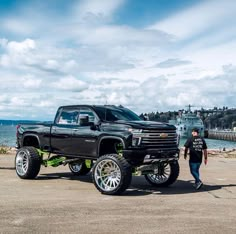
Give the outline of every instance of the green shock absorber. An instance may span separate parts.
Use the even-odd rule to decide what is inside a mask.
[[[85,160],[85,164],[87,168],[91,168],[92,166],[92,161],[90,160]]]
[[[49,153],[41,150],[42,149],[37,148],[37,151],[40,157],[43,159],[44,154],[47,153]]]
[[[115,149],[118,155],[121,157],[123,156],[123,145],[120,143],[116,143],[115,145]]]
[[[46,168],[47,164],[47,160],[48,159],[44,160],[44,155],[47,153],[49,156],[49,153],[41,150],[42,149],[37,148],[37,151],[39,155],[41,158],[41,164],[45,166]]]

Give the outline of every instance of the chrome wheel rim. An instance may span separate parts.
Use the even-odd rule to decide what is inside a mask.
[[[27,153],[23,151],[21,151],[17,153],[16,160],[16,169],[17,173],[21,176],[24,176],[26,173],[28,169],[29,163]]]
[[[94,175],[96,183],[99,188],[104,191],[112,191],[116,189],[120,185],[121,177],[121,171],[119,167],[115,161],[111,160],[102,160],[96,165]]]
[[[162,167],[160,171],[160,166],[159,168],[157,167],[155,171],[155,173],[148,174],[146,175],[151,182],[157,184],[161,184],[167,181],[169,178],[171,174],[171,168],[169,163],[168,163],[164,165],[163,164],[163,169]]]
[[[73,163],[69,164],[69,167],[71,171],[77,173],[81,171],[82,167],[82,163]]]

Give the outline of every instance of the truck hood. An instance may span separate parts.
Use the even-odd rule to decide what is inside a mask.
[[[129,121],[128,124],[135,128],[152,129],[175,129],[177,128],[173,125],[171,125],[167,123],[158,122],[150,121]]]
[[[112,123],[113,126],[117,124],[124,125],[128,125],[133,128],[140,129],[164,129],[175,130],[176,128],[175,126],[167,123],[158,122],[150,121],[116,121]]]

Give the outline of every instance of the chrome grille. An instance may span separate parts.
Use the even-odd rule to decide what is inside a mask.
[[[157,129],[153,130],[143,129],[142,134],[141,146],[146,147],[153,148],[157,147],[158,148],[165,148],[176,147],[177,143],[177,135],[175,130]]]

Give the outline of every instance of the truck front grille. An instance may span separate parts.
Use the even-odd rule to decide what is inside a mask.
[[[177,145],[178,141],[178,137],[175,130],[165,130],[167,129],[159,130],[148,130],[143,129],[142,133],[141,146],[149,148],[171,148],[172,146],[174,149]]]

